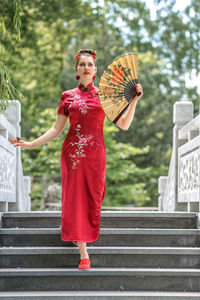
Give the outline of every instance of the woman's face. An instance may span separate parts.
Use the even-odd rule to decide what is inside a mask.
[[[92,81],[94,74],[96,74],[97,70],[97,68],[94,63],[93,58],[91,56],[87,56],[81,55],[79,62],[76,68],[76,70],[78,74],[83,81]]]

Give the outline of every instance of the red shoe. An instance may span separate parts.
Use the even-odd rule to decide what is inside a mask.
[[[88,258],[84,258],[84,260],[83,258],[78,266],[79,269],[90,269],[90,259]]]

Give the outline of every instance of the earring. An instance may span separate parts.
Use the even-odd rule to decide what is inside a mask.
[[[93,78],[94,81],[96,79],[96,75],[94,75]]]
[[[80,78],[79,74],[78,76],[77,74],[76,79],[79,80]]]

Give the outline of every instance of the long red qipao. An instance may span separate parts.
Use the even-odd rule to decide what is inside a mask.
[[[77,87],[71,90],[67,90],[61,94],[60,102],[57,113],[65,115],[69,117],[70,127],[67,135],[63,143],[61,153],[62,198],[62,210],[61,233],[61,237],[63,241],[93,242],[99,238],[99,234],[101,213],[101,206],[105,195],[106,187],[106,151],[103,130],[105,115],[98,98],[98,88],[91,82],[86,88],[90,90],[85,90],[83,85],[80,82]]]

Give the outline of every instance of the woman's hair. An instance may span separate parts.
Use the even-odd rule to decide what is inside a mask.
[[[96,64],[95,60],[92,55],[95,55],[96,57],[96,51],[95,51],[91,49],[82,49],[77,52],[78,57],[76,62],[76,66],[78,65],[80,58],[81,55],[90,56],[92,56],[95,66],[96,66]]]

